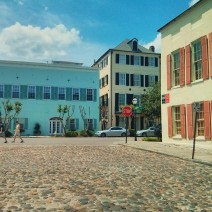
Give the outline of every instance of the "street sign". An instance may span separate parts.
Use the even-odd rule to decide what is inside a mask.
[[[122,109],[122,114],[125,116],[131,116],[132,114],[132,108],[129,106],[124,106]]]

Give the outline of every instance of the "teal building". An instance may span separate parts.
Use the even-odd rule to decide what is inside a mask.
[[[56,135],[62,135],[63,131],[62,125],[57,111],[58,105],[64,106],[66,105],[71,106],[71,117],[65,121],[68,130],[75,130],[80,131],[85,128],[88,129],[98,130],[99,116],[99,73],[98,69],[90,67],[85,67],[80,63],[76,63],[60,61],[53,61],[49,63],[22,62],[18,61],[1,61],[0,62],[0,102],[1,118],[5,119],[5,114],[2,102],[5,102],[8,98],[12,104],[18,101],[22,103],[22,109],[17,118],[21,124],[24,130],[23,135],[29,136],[33,135],[34,129],[36,124],[40,124],[41,136]],[[15,126],[15,120],[13,120],[9,127],[12,133]]]

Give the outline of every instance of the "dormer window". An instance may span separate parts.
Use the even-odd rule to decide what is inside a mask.
[[[137,49],[138,44],[137,40],[134,40],[133,43],[133,51],[137,51],[138,47]]]

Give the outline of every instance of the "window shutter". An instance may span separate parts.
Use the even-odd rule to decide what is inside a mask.
[[[116,54],[116,64],[119,64],[119,54]]]
[[[144,66],[144,57],[142,55],[140,59],[141,59],[141,66]]]
[[[190,49],[190,45],[187,45],[186,48],[186,83],[187,85],[191,83],[191,60]]]
[[[203,78],[204,80],[208,79],[209,76],[208,71],[208,56],[207,41],[207,36],[203,36],[201,39],[202,55],[202,66]]]
[[[80,100],[82,101],[86,101],[86,88],[80,88]]]
[[[184,48],[180,48],[180,84],[181,86],[185,85],[185,55]]]
[[[6,98],[10,99],[11,97],[12,86],[10,85],[5,85],[4,89],[5,87],[4,92],[4,98]]]
[[[129,86],[129,74],[126,74],[126,86]]]
[[[155,76],[155,83],[159,82],[158,81],[158,76]]]
[[[119,73],[116,73],[116,85],[119,85]]]
[[[142,75],[140,75],[141,87],[144,87],[144,76]]]
[[[156,56],[155,61],[155,67],[158,67],[158,58]]]
[[[130,77],[131,86],[134,86],[134,74],[131,74]]]
[[[149,85],[149,80],[148,75],[145,75],[145,87],[148,87]]]
[[[108,106],[108,94],[106,94],[106,106]]]
[[[58,98],[58,87],[51,87],[51,99],[53,100],[57,100]]]
[[[28,129],[28,118],[25,118],[24,121],[24,125],[25,123],[24,128],[24,129]]]
[[[108,75],[106,75],[106,85],[108,85]]]
[[[191,139],[193,138],[193,114],[192,110],[193,112],[192,108],[192,104],[188,104],[187,107],[187,124],[188,134],[188,138]]]
[[[181,128],[181,134],[182,138],[186,138],[186,125],[185,110],[185,105],[180,105],[180,114]]]
[[[79,119],[76,119],[76,129],[79,129]]]
[[[116,126],[119,126],[119,116],[116,116]]]
[[[127,103],[128,105],[132,104],[133,96],[133,94],[127,94]]]
[[[146,66],[150,65],[148,63],[148,57],[145,57],[145,66]]]
[[[115,93],[115,112],[119,111],[119,93]]]
[[[66,99],[67,101],[71,101],[72,99],[72,88],[68,88],[70,87],[66,88]]]
[[[204,129],[205,139],[210,140],[211,138],[211,118],[210,120],[211,114],[210,107],[210,103],[209,101],[205,101],[204,104]]]
[[[170,90],[171,88],[171,55],[169,55],[171,54],[167,55],[167,90]]]
[[[126,64],[129,65],[129,55],[126,55]]]
[[[167,108],[168,110],[168,137],[171,138],[172,136],[172,107],[171,106]]]
[[[21,85],[20,88],[20,98],[23,99],[27,99],[27,85]]]
[[[210,75],[212,78],[212,31],[209,35],[209,53],[210,67]]]
[[[134,57],[135,56],[131,55],[131,65],[134,65]]]
[[[43,99],[43,87],[41,86],[36,86],[36,99],[39,100]]]
[[[97,89],[93,89],[94,96],[93,97],[93,101],[95,101],[96,103],[97,99]]]

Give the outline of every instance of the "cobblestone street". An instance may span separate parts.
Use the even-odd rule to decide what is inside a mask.
[[[0,211],[168,211],[212,211],[212,167],[207,165],[192,162],[151,152],[143,151],[123,146],[116,145],[100,146],[75,146],[69,145],[51,146],[49,145],[35,146],[16,144],[8,146],[1,146],[0,151]]]

